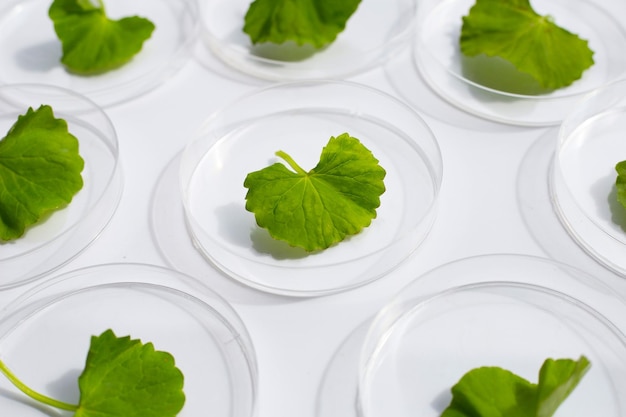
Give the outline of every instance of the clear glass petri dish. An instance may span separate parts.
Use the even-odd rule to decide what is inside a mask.
[[[482,56],[470,58],[463,56],[458,47],[463,16],[469,12],[475,0],[454,0],[434,1],[428,0],[420,9],[418,29],[413,48],[413,60],[426,82],[445,100],[467,112],[487,119],[508,124],[528,126],[546,126],[559,124],[585,94],[618,78],[626,71],[626,56],[620,52],[621,46],[626,43],[626,32],[624,27],[616,18],[590,0],[534,0],[531,5],[539,14],[553,16],[557,24],[587,40],[594,53],[594,65],[583,73],[583,77],[567,87],[549,92],[542,91],[530,76],[521,73],[504,60]]]
[[[252,0],[208,0],[203,3],[202,17],[203,31],[202,39],[210,50],[224,62],[242,72],[258,78],[276,81],[341,78],[367,70],[382,62],[407,43],[413,31],[417,7],[416,0],[373,0],[361,2],[355,12],[348,21],[345,30],[341,32],[333,43],[318,51],[307,45],[299,46],[294,43],[252,45],[248,35],[243,32],[244,17]]]
[[[322,295],[342,291],[368,283],[387,273],[413,252],[426,236],[434,220],[442,175],[442,161],[437,141],[429,127],[413,109],[386,93],[356,83],[337,81],[302,81],[276,85],[258,90],[241,98],[210,116],[184,151],[181,158],[180,181],[188,230],[197,248],[214,266],[243,283],[264,291],[294,296]],[[384,193],[375,220],[361,232],[323,251],[310,253],[271,238],[267,231],[258,227],[253,214],[246,211],[244,180],[248,173],[259,170],[277,161],[275,151],[284,150],[306,170],[313,168],[319,160],[321,151],[331,137],[346,132],[356,137],[372,152],[386,172]]]
[[[123,187],[122,173],[118,158],[119,154],[117,134],[110,120],[100,107],[87,98],[68,90],[56,87],[32,84],[22,85],[0,86],[0,136],[4,137],[19,116],[25,113],[29,107],[36,109],[43,104],[51,105],[55,116],[66,120],[69,131],[79,140],[79,152],[84,161],[82,174],[84,185],[65,208],[52,212],[50,216],[27,229],[23,237],[0,244],[0,291],[39,279],[78,256],[86,247],[96,239],[109,222],[118,206]]]
[[[626,79],[609,84],[588,95],[564,121],[558,131],[558,141],[550,176],[550,192],[554,209],[565,228],[579,246],[604,266],[621,275],[626,275],[626,260],[624,256],[626,249],[626,209],[617,202],[616,175],[615,167],[617,163],[626,159],[626,146],[623,133],[626,128]]]
[[[185,407],[177,416],[251,417],[256,407],[257,367],[253,345],[245,326],[233,308],[221,297],[188,276],[162,267],[140,264],[107,264],[80,269],[51,278],[25,292],[0,311],[0,354],[7,367],[30,387],[43,394],[68,403],[77,403],[79,393],[76,379],[84,367],[91,337],[111,328],[118,337],[126,336],[153,344],[155,349],[171,353],[184,376]],[[0,408],[9,415],[32,416],[50,415],[48,411],[36,407],[4,379],[0,379]]]
[[[0,6],[0,84],[34,83],[49,84],[73,90],[90,98],[102,106],[109,106],[130,100],[157,87],[176,72],[188,58],[199,29],[197,0],[109,0],[105,1],[107,16],[114,20],[129,16],[137,15],[150,19],[156,27],[150,39],[145,42],[141,51],[127,64],[115,70],[97,76],[80,76],[67,71],[60,61],[62,54],[61,45],[54,31],[53,23],[47,15],[51,0],[4,0]]]
[[[623,417],[626,409],[626,398],[622,395],[626,382],[626,337],[623,332],[626,303],[602,282],[579,270],[546,259],[528,256],[527,255],[486,255],[455,261],[432,270],[405,287],[374,319],[363,344],[358,391],[358,414],[362,417],[389,416],[406,417],[410,416],[439,417],[452,398],[450,389],[469,370],[484,366],[498,366],[516,373],[531,382],[537,383],[539,369],[546,358],[563,358],[578,359],[582,354],[590,360],[591,367],[578,386],[559,408],[558,414],[576,417],[595,415]]]

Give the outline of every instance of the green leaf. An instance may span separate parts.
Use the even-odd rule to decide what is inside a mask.
[[[54,0],[49,9],[49,16],[53,22],[55,31],[62,44],[63,55],[61,61],[69,70],[78,74],[87,75],[99,74],[119,67],[130,61],[142,48],[144,42],[150,38],[155,27],[152,22],[144,18],[135,16],[114,20],[108,18],[101,0],[95,2],[88,0]]]
[[[376,209],[380,204],[380,196],[386,191],[383,180],[386,173],[372,154],[359,140],[345,133],[336,137],[332,137],[322,151],[319,163],[308,173],[298,166],[289,155],[279,150],[276,154],[285,159],[296,172],[291,171],[281,163],[276,163],[259,171],[248,174],[243,184],[248,189],[246,197],[246,209],[255,214],[256,221],[259,226],[267,229],[272,237],[309,251],[325,249],[351,235],[358,233],[376,217]]]
[[[582,356],[578,361],[567,359],[547,359],[540,369],[538,384],[533,384],[509,371],[498,367],[483,367],[474,369],[465,374],[451,390],[453,397],[451,403],[441,415],[441,417],[551,417],[576,386],[589,368],[590,363],[586,357]]]
[[[626,161],[622,161],[617,164],[615,168],[618,174],[616,181],[617,195],[617,199],[620,204],[626,209]]]
[[[512,63],[520,71],[531,75],[544,88],[555,89],[567,86],[581,77],[583,72],[593,65],[593,52],[588,46],[588,42],[555,24],[551,16],[541,16],[533,10],[528,0],[477,0],[467,16],[464,16],[460,39],[460,46],[462,53],[468,56],[483,54],[490,56],[498,56]]]
[[[507,370],[497,367],[481,367],[473,370],[464,375],[461,379],[452,389],[453,399],[449,407],[443,412],[442,417],[465,416],[470,417],[523,417],[533,415],[535,387],[531,383]]]
[[[24,234],[27,227],[38,222],[50,212],[64,207],[71,202],[72,198],[83,186],[81,173],[85,164],[78,151],[78,140],[69,132],[65,120],[55,118],[51,107],[43,104],[38,110],[28,109],[25,115],[20,116],[4,138],[0,142],[0,240],[6,241],[18,238]]]
[[[80,401],[78,405],[63,402],[38,393],[27,386],[14,375],[0,359],[0,373],[4,374],[17,388],[36,401],[60,409],[75,412],[74,417],[175,417],[184,406],[185,396],[183,391],[184,377],[180,370],[176,368],[174,359],[170,353],[155,350],[152,343],[143,344],[138,340],[133,340],[128,336],[118,338],[110,328],[98,336],[92,336],[85,367],[79,379]]]
[[[298,45],[311,44],[316,48],[320,48],[333,42],[339,33],[343,31],[348,20],[358,7],[360,0],[255,0],[251,4],[245,16],[244,32],[248,34],[253,44],[265,42],[280,44],[290,41],[295,41]]]
[[[537,417],[551,417],[556,411],[559,406],[569,395],[578,384],[590,366],[589,360],[583,356],[577,361],[562,359],[557,360],[547,359],[544,363],[539,374],[539,380],[537,388]]]
[[[111,329],[98,336],[92,337],[90,349],[87,357],[85,369],[79,378],[80,401],[74,417],[173,417],[183,408],[185,397],[182,389],[184,380],[182,372],[175,366],[174,358],[169,353],[155,350],[152,343],[143,344],[138,340],[132,340],[129,336],[117,338]]]

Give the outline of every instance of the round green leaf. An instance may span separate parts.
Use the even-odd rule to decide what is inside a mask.
[[[102,73],[120,67],[132,59],[142,48],[145,41],[150,38],[155,27],[152,22],[144,18],[135,16],[114,20],[108,18],[101,0],[95,4],[88,0],[55,0],[49,8],[49,16],[53,22],[55,31],[62,44],[63,55],[61,61],[70,71],[85,75]]]
[[[84,371],[79,378],[80,401],[74,417],[175,417],[184,406],[185,398],[183,391],[184,376],[176,366],[173,356],[169,353],[155,350],[152,343],[143,344],[138,340],[134,340],[129,337],[116,337],[112,330],[107,330],[99,336],[92,337]]]
[[[317,166],[307,173],[299,167],[286,153],[278,152],[297,172],[290,171],[285,165],[278,163],[247,175],[243,185],[248,189],[246,197],[246,209],[255,214],[256,221],[259,226],[267,229],[272,237],[309,251],[325,249],[351,235],[358,233],[376,217],[376,209],[380,204],[380,196],[386,191],[383,180],[386,173],[372,154],[359,140],[345,133],[336,137],[332,137],[324,148]]]
[[[518,70],[528,74],[537,80],[542,87],[550,89],[565,87],[581,77],[583,72],[593,65],[593,52],[588,46],[588,42],[555,24],[551,16],[541,16],[533,10],[528,0],[477,0],[467,16],[464,16],[460,40],[460,46],[462,53],[468,56],[483,54],[490,56],[498,56],[512,63]]]
[[[36,112],[30,107],[26,114],[19,117],[4,139],[0,140],[0,240],[12,240],[23,235],[27,227],[39,221],[51,211],[65,207],[83,186],[82,173],[84,162],[78,151],[78,141],[68,130],[67,123],[62,119],[54,118],[52,107],[43,105]]]
[[[539,372],[538,382],[535,384],[507,370],[497,367],[482,367],[473,369],[466,373],[452,388],[452,400],[450,404],[441,415],[441,417],[552,417],[558,408],[568,397],[578,384],[590,367],[590,362],[584,355],[577,360],[567,359],[546,359]]]
[[[333,42],[339,33],[343,31],[348,20],[358,7],[361,0],[255,0],[250,6],[245,16],[244,32],[248,34],[253,43],[269,42],[279,44],[289,41],[295,41],[298,45],[311,44],[317,49]]]

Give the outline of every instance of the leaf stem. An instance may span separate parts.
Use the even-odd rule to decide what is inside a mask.
[[[302,168],[292,159],[290,155],[289,155],[283,151],[276,151],[275,155],[285,160],[291,167],[293,169],[298,173],[303,175],[307,175],[307,172]]]
[[[31,389],[19,380],[8,368],[0,358],[0,373],[4,374],[12,384],[25,394],[35,400],[59,409],[70,411],[78,411],[78,405],[70,404],[53,399],[42,394],[38,393]]]

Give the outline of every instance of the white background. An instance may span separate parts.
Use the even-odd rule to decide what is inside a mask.
[[[207,263],[193,249],[182,225],[182,208],[176,187],[177,159],[196,129],[209,114],[243,94],[266,84],[234,72],[213,59],[193,57],[176,75],[154,91],[124,104],[105,109],[117,131],[125,183],[120,205],[111,222],[92,246],[57,273],[91,265],[125,262],[156,264],[175,268],[203,280],[231,303],[246,324],[254,343],[259,367],[258,417],[351,416],[355,377],[351,372],[358,353],[358,344],[368,320],[404,286],[431,268],[468,256],[496,253],[529,254],[552,258],[584,269],[600,277],[626,296],[626,281],[608,272],[579,249],[562,227],[552,209],[547,191],[548,168],[556,141],[556,128],[523,128],[494,123],[471,116],[451,106],[430,91],[413,67],[407,49],[385,65],[351,78],[403,98],[396,86],[408,86],[422,97],[417,107],[436,135],[443,155],[444,175],[439,201],[438,215],[431,233],[415,253],[395,270],[376,282],[348,292],[319,298],[297,299],[266,294],[243,286],[227,277],[211,271]],[[615,0],[595,0],[617,15],[626,19],[626,2]],[[0,302],[5,303],[27,288],[22,287],[0,293]]]

